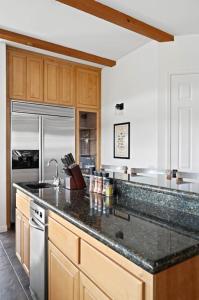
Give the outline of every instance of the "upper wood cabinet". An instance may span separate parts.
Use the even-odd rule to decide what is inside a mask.
[[[23,53],[16,51],[12,50],[8,52],[9,74],[9,94],[10,98],[15,99],[19,99],[23,100],[27,99],[27,55]]]
[[[57,61],[57,60],[50,59],[46,59],[44,62],[44,102],[56,104],[59,102],[59,64]]]
[[[81,67],[77,66],[76,69],[75,75],[76,81],[76,102],[78,107],[83,107],[94,108],[98,109],[100,106],[100,81],[101,77],[99,71],[90,69],[85,67]]]
[[[67,63],[61,63],[59,69],[59,103],[63,105],[75,106],[74,95],[74,68],[71,64]]]
[[[31,101],[42,102],[43,100],[43,61],[42,57],[34,55],[28,55],[27,60],[27,99]]]
[[[82,108],[99,109],[100,105],[101,70],[100,69],[71,62],[27,51],[9,47],[8,50],[8,70],[9,98],[14,99],[40,103],[44,102],[49,104],[69,106]]]

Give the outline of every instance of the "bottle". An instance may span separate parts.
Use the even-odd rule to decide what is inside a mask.
[[[97,186],[97,193],[102,194],[103,185],[103,181],[102,174],[100,171],[98,174],[97,183],[98,181]]]
[[[107,178],[106,189],[106,197],[109,197],[113,195],[113,179],[111,178]]]
[[[98,174],[95,170],[94,172],[94,193],[97,193],[98,191]]]
[[[95,172],[93,170],[90,175],[89,189],[89,193],[90,191],[91,193],[94,192],[95,182],[95,177],[93,173]]]
[[[105,172],[102,174],[103,178],[103,185],[102,194],[105,195],[106,195],[106,189],[107,181],[109,174],[110,173],[105,173]]]

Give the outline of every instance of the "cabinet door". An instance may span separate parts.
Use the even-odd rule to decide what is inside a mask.
[[[59,103],[65,105],[74,106],[74,69],[72,65],[70,64],[66,64],[62,63],[60,64],[59,75],[60,73],[59,80]]]
[[[27,86],[27,58],[26,54],[15,51],[9,51],[9,94],[10,98],[15,99],[19,99],[26,100],[27,96],[26,88]]]
[[[42,102],[43,100],[43,58],[35,55],[28,55],[27,62],[27,96],[28,100],[38,102]]]
[[[49,296],[49,300],[75,300],[79,299],[79,272],[77,268],[54,246],[51,242],[48,242],[48,260],[49,258],[48,268]]]
[[[28,219],[24,216],[22,218],[22,249],[23,257],[22,261],[23,265],[24,268],[27,273],[28,274],[29,274],[30,256],[30,230],[29,223]]]
[[[83,170],[83,172],[87,173],[89,171],[88,166],[94,166],[99,169],[100,165],[100,112],[96,110],[92,109],[85,109],[77,109],[76,114],[76,157],[77,161],[80,165]]]
[[[15,225],[16,231],[16,255],[21,263],[22,261],[22,215],[16,208],[16,221]]]
[[[99,108],[100,102],[100,72],[98,71],[93,70],[85,68],[77,67],[76,70],[76,102],[78,107],[82,107]]]
[[[44,102],[56,104],[60,103],[59,102],[59,65],[58,61],[51,59],[46,59],[44,62]]]
[[[112,299],[107,296],[84,275],[81,272],[80,275],[80,300],[105,300]]]

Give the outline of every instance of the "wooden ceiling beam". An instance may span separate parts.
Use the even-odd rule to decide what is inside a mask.
[[[112,60],[102,57],[98,56],[85,52],[70,48],[60,45],[49,42],[35,38],[10,31],[2,29],[0,29],[0,38],[3,39],[21,44],[49,51],[76,58],[94,63],[110,67],[116,65],[116,61]]]
[[[159,42],[166,42],[174,40],[174,36],[157,28],[147,24],[132,17],[119,11],[94,0],[57,0],[57,1],[67,5],[85,12],[107,21],[132,31],[150,38]]]

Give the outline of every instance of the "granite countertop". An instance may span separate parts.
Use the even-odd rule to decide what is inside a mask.
[[[146,203],[140,202],[135,199],[131,201],[131,207],[120,204],[125,203],[125,199],[119,199],[118,197],[106,198],[101,195],[93,194],[87,194],[86,191],[72,191],[61,188],[48,188],[36,190],[29,190],[24,184],[14,184],[15,187],[33,198],[36,202],[40,203],[49,209],[55,212],[82,230],[86,232],[109,247],[150,273],[155,274],[187,259],[199,254],[199,236],[197,230],[198,227],[190,222],[190,228],[180,230],[180,224],[175,226],[174,222],[171,227],[168,220],[163,221],[151,214],[147,213],[151,209],[156,211],[157,215],[161,214],[170,214],[171,212],[165,210],[161,212],[161,207],[151,205]],[[175,218],[188,218],[191,216],[179,211]],[[199,222],[197,216],[194,224]]]

